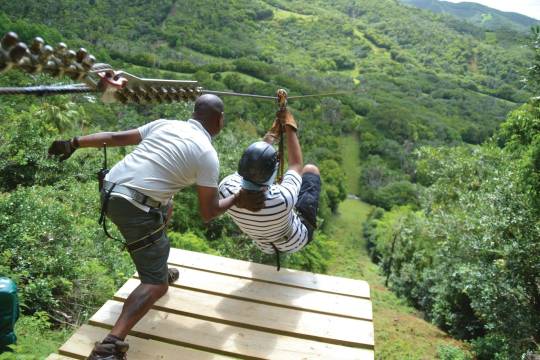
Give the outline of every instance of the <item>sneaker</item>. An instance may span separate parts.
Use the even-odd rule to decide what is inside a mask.
[[[178,269],[174,268],[168,268],[168,284],[171,285],[179,279],[179,273]]]
[[[127,356],[126,354],[129,348],[129,344],[123,341],[117,341],[113,344],[108,343],[104,344],[100,342],[96,342],[94,347],[92,351],[87,360],[127,360]]]

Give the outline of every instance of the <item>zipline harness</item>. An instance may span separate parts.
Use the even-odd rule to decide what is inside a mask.
[[[122,185],[106,181],[105,177],[108,173],[106,144],[104,142],[103,147],[104,159],[103,166],[97,174],[99,190],[103,197],[98,223],[102,225],[105,235],[111,239],[119,242],[131,253],[142,249],[152,245],[160,239],[169,219],[165,217],[163,224],[149,234],[142,237],[135,241],[128,244],[123,241],[112,236],[107,229],[107,219],[106,215],[108,207],[109,200],[113,192],[127,195],[135,201],[143,205],[150,207],[150,211],[159,211],[161,204],[157,202],[145,195],[135,190]]]

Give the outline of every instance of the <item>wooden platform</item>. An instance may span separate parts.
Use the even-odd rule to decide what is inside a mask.
[[[169,264],[180,271],[180,278],[133,329],[127,339],[130,345],[128,356],[129,360],[169,359],[293,359],[374,359],[374,334],[370,296],[368,283],[362,281],[285,269],[276,272],[275,267],[177,249],[171,249]],[[50,354],[49,360],[83,359],[91,352],[94,342],[102,340],[119,316],[124,300],[139,283],[136,275],[120,288],[112,300],[108,301],[91,318],[88,325],[84,325],[59,349],[58,354]]]

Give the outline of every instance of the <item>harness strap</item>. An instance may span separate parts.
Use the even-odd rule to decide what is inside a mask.
[[[110,196],[116,184],[113,183],[110,189],[105,193],[100,213],[100,217],[97,224],[101,224],[103,227],[104,232],[108,238],[118,241],[122,243],[123,243],[125,247],[126,245],[122,240],[115,238],[111,236],[107,229],[106,220],[106,216],[105,216],[107,209]]]
[[[270,243],[274,249],[276,256],[277,271],[280,271],[280,252],[277,247],[274,243]]]
[[[110,181],[104,180],[104,189],[109,191],[112,187],[116,188],[114,192],[125,195],[129,197],[140,204],[152,208],[159,208],[163,205],[158,201],[136,190],[126,186],[120,184],[116,184]]]
[[[160,227],[153,232],[131,243],[125,245],[126,249],[131,253],[142,249],[150,246],[157,242],[161,237],[164,229],[166,225],[165,221]]]

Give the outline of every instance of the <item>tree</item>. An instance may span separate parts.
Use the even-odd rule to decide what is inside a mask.
[[[325,160],[320,163],[320,171],[324,186],[323,187],[323,192],[322,196],[324,196],[328,199],[327,202],[332,212],[336,212],[338,207],[339,203],[345,199],[347,195],[345,185],[345,174],[337,162],[333,160]]]
[[[527,81],[528,86],[534,91],[538,92],[540,89],[540,26],[532,27],[532,33],[530,43],[530,47],[534,52],[534,61],[533,66],[529,70]]]

